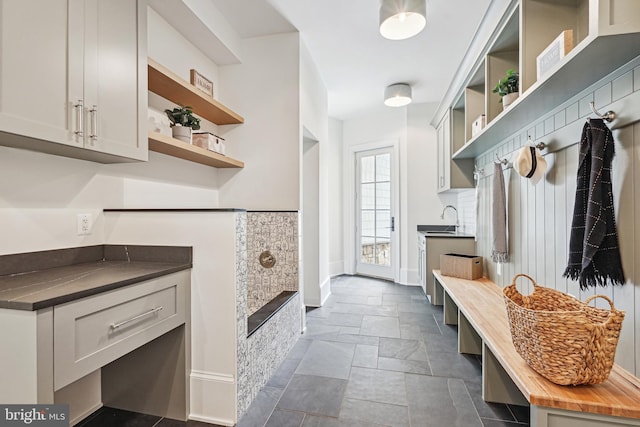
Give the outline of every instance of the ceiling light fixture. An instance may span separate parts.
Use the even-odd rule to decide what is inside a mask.
[[[426,22],[426,0],[382,0],[379,14],[380,32],[383,37],[393,40],[400,40],[409,38],[421,32],[425,26]]]
[[[412,93],[411,86],[405,83],[399,83],[388,86],[385,90],[384,97],[384,101],[385,105],[393,107],[399,107],[407,105],[412,102]]]

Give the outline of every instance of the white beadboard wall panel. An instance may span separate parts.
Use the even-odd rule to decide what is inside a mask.
[[[493,149],[476,157],[476,166],[484,171],[479,181],[479,194],[477,230],[477,253],[484,257],[486,276],[501,286],[510,284],[515,274],[522,273],[530,275],[540,284],[571,294],[583,300],[594,294],[602,294],[611,298],[617,308],[627,311],[619,341],[615,362],[636,375],[640,374],[640,268],[635,268],[635,261],[640,251],[640,56],[606,78],[572,98],[529,125],[523,127],[523,131],[503,141]],[[627,282],[624,286],[604,287],[582,291],[576,281],[562,277],[567,261],[568,247],[574,204],[579,154],[579,141],[586,118],[593,115],[588,104],[593,99],[601,112],[613,109],[619,117],[610,125],[616,142],[616,153],[612,166],[612,181],[621,254]],[[494,161],[496,155],[511,161],[518,150],[525,144],[529,135],[537,141],[544,141],[549,145],[543,152],[547,165],[547,174],[536,186],[521,177],[509,166],[504,170],[508,199],[509,262],[499,267],[490,260],[493,242],[491,226]],[[517,282],[522,293],[530,293],[533,289],[526,280],[521,279]],[[598,307],[607,308],[609,303],[599,298],[596,302]],[[469,216],[463,215],[463,224],[468,227]]]

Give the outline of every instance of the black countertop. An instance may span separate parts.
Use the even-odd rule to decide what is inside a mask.
[[[429,237],[459,238],[474,238],[474,235],[461,232],[458,232],[455,225],[417,225],[417,233]]]
[[[162,276],[192,267],[192,247],[110,245],[98,245],[94,246],[0,256],[0,308],[14,309],[31,311],[49,307]]]

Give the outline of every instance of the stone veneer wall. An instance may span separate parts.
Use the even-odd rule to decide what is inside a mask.
[[[297,213],[261,213],[251,212],[238,214],[236,221],[236,240],[237,344],[237,415],[239,420],[262,388],[273,374],[296,343],[301,333],[301,300],[299,294],[293,298],[258,330],[251,337],[247,338],[247,320],[250,313],[248,303],[252,280],[273,279],[267,274],[259,274],[255,265],[262,268],[257,260],[257,253],[258,242],[274,241],[281,242],[269,248],[279,261],[289,260],[294,267],[282,269],[290,274],[282,274],[295,282],[295,288],[276,290],[274,296],[283,290],[298,290],[297,285],[298,258],[297,253]],[[295,258],[279,255],[284,241],[289,252],[291,247],[295,247]],[[257,230],[265,231],[265,240],[260,240],[262,236],[251,235]],[[269,285],[259,282],[258,287],[264,285],[266,294],[270,284],[278,281],[265,280]],[[278,232],[285,238],[277,239],[275,234],[270,240],[271,232]],[[255,249],[250,251],[250,239]],[[271,229],[269,223],[275,225]],[[248,225],[252,221],[253,227]],[[253,276],[251,273],[253,263]],[[290,273],[295,270],[295,275]]]
[[[259,309],[283,291],[298,291],[298,266],[299,262],[298,245],[298,212],[247,212],[247,239],[248,296],[248,310],[250,315]],[[274,267],[268,269],[261,266],[259,262],[259,255],[266,250],[270,251],[277,261]]]

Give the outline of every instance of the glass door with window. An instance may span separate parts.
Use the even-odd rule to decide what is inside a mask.
[[[356,252],[356,273],[394,280],[394,276],[392,251],[393,237],[395,226],[395,219],[393,215],[392,190],[392,147],[374,150],[364,151],[356,153]]]

